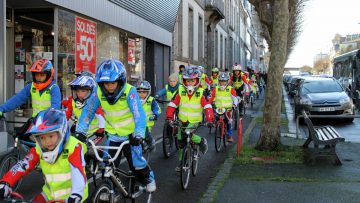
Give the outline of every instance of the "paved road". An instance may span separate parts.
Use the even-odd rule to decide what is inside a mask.
[[[215,151],[213,134],[208,134],[208,128],[199,129],[198,134],[208,139],[209,149],[208,153],[201,157],[199,164],[199,171],[197,177],[191,177],[187,191],[182,191],[180,184],[180,177],[174,170],[178,163],[177,153],[174,150],[174,155],[167,159],[163,157],[162,148],[162,143],[161,139],[162,127],[164,123],[163,115],[156,124],[153,131],[154,134],[158,140],[157,149],[151,156],[150,161],[151,166],[155,172],[158,190],[153,196],[153,202],[181,202],[188,201],[193,202],[199,199],[206,190],[211,178],[215,176],[219,167],[224,161],[226,157],[226,151],[222,151],[218,153]],[[29,198],[41,191],[41,186],[43,183],[41,175],[36,172],[25,178],[24,183],[20,189],[20,192]],[[257,112],[260,105],[263,101],[261,97],[256,103],[253,109],[249,109],[244,117],[244,126],[243,131],[245,131],[251,120],[253,114]],[[93,189],[91,184],[89,195]],[[234,146],[237,144],[234,143],[229,146]],[[236,135],[236,131],[234,131],[234,135]],[[163,106],[163,113],[165,110]]]

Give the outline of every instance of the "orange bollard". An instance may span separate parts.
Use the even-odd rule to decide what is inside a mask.
[[[241,152],[242,144],[242,134],[243,122],[243,118],[239,118],[237,129],[238,134],[237,147],[237,157],[239,157]]]

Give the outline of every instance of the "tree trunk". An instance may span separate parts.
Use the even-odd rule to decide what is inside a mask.
[[[265,99],[265,103],[263,117],[263,126],[261,130],[260,137],[257,144],[256,149],[263,150],[274,150],[280,143],[280,132],[282,93],[282,75],[284,70],[284,66],[286,62],[287,50],[287,44],[289,17],[289,13],[288,0],[276,0],[274,3],[274,14],[273,29],[271,41],[272,46],[268,74],[268,78]]]

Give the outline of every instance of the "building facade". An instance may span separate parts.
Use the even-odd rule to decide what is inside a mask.
[[[35,0],[31,1],[19,0],[3,0],[0,5],[1,26],[0,37],[0,61],[1,65],[0,72],[1,81],[0,94],[0,100],[4,102],[24,87],[27,82],[31,82],[31,75],[28,71],[35,59],[44,58],[51,60],[55,69],[55,78],[60,87],[63,98],[71,94],[67,85],[75,77],[75,73],[85,70],[95,73],[98,65],[105,59],[113,58],[121,60],[126,67],[128,82],[134,85],[144,79],[149,80],[153,86],[153,91],[162,88],[165,83],[164,78],[170,74],[170,66],[172,39],[173,31],[180,0],[169,1],[133,1],[107,0]],[[26,115],[31,115],[26,109],[31,109],[31,103],[22,107]]]

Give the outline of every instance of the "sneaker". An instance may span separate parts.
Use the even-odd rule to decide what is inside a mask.
[[[145,139],[149,149],[151,152],[155,152],[155,141],[152,136],[150,136]]]
[[[204,138],[202,138],[200,144],[200,151],[204,154],[208,151],[208,147],[207,140]]]
[[[175,172],[179,173],[181,170],[181,166],[177,166],[176,168],[175,166]]]
[[[228,137],[227,140],[227,142],[231,142],[232,143],[234,141],[232,137]]]
[[[146,191],[149,193],[157,191],[156,190],[156,184],[155,180],[153,180],[146,185]]]

